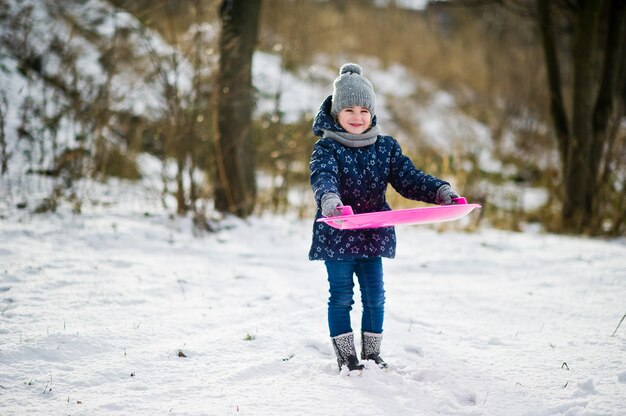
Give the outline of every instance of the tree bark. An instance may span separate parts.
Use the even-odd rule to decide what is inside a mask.
[[[216,162],[215,206],[219,211],[232,213],[241,217],[246,217],[251,213],[254,207],[256,196],[254,150],[251,133],[253,102],[252,75],[252,57],[256,43],[261,0],[224,0],[221,6],[220,15],[222,23],[222,30],[219,43],[220,47],[220,60],[216,96],[216,127],[215,150]]]
[[[177,160],[177,169],[176,178],[177,188],[176,192],[177,208],[177,213],[182,216],[187,213],[188,207],[185,194],[185,190],[183,177],[184,169],[184,158],[178,157]]]
[[[551,0],[538,0],[538,9],[539,23],[542,35],[543,47],[548,83],[550,94],[550,108],[555,131],[557,137],[559,152],[561,156],[562,169],[565,173],[565,160],[564,156],[568,154],[569,136],[569,124],[563,99],[560,69],[555,42],[550,6]]]
[[[593,128],[594,134],[590,154],[591,171],[595,174],[589,177],[589,187],[601,191],[607,187],[602,182],[602,178],[609,178],[604,173],[610,171],[612,145],[618,133],[617,128],[620,118],[623,113],[623,98],[620,93],[624,88],[626,65],[626,16],[626,2],[618,0],[613,0],[609,8],[609,18],[601,83],[593,116]],[[593,221],[593,232],[598,232],[601,226],[597,213],[600,209],[598,200],[604,198],[600,191],[600,197],[587,202],[591,209],[592,216],[597,219]]]
[[[566,171],[563,208],[563,220],[569,230],[578,233],[582,232],[591,219],[592,213],[591,208],[595,190],[590,185],[589,178],[595,177],[596,173],[591,171],[591,151],[593,139],[593,116],[595,104],[596,88],[595,82],[600,77],[596,68],[597,38],[599,19],[602,2],[595,0],[581,0],[577,11],[573,47],[573,68],[574,76],[571,131],[572,131],[571,141],[566,157],[567,171]]]
[[[4,92],[1,92],[0,95],[0,176],[4,176],[8,171],[8,159],[9,155],[7,151],[7,143],[5,130],[6,120],[6,115],[8,106],[6,97]]]
[[[626,5],[623,0],[579,0],[574,9],[574,32],[571,58],[573,77],[571,104],[571,117],[569,123],[562,93],[563,84],[560,75],[550,0],[537,0],[537,8],[542,36],[551,102],[551,112],[561,160],[562,230],[578,233],[585,232],[594,233],[599,231],[603,216],[599,207],[603,192],[612,192],[615,185],[602,180],[601,172],[606,170],[607,154],[617,132],[617,124],[623,114],[620,93],[625,83]],[[606,38],[598,39],[601,19],[606,28]]]

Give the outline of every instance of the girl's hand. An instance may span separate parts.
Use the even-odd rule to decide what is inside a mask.
[[[340,198],[337,194],[333,193],[327,193],[322,196],[321,201],[321,205],[322,215],[325,217],[333,217],[341,215],[341,211],[336,207],[343,206],[342,202]]]
[[[441,205],[450,205],[453,203],[452,198],[458,198],[461,196],[457,192],[452,189],[449,185],[442,185],[438,190],[435,199],[435,203]]]

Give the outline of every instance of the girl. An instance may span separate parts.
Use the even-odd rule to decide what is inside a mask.
[[[344,204],[353,206],[354,214],[390,210],[385,197],[388,183],[403,196],[410,199],[446,205],[459,195],[451,189],[449,183],[418,170],[403,153],[396,140],[389,136],[382,135],[376,123],[374,90],[369,80],[363,76],[362,68],[356,64],[345,64],[340,68],[339,76],[334,82],[333,94],[323,102],[313,124],[313,133],[320,138],[313,147],[310,165],[310,179],[317,205],[316,218],[341,215],[340,207]],[[380,368],[388,366],[380,355],[383,327],[385,295],[383,283],[382,257],[394,258],[396,241],[394,227],[357,230],[339,230],[322,223],[314,222],[313,239],[309,255],[310,260],[324,260],[327,269],[330,295],[328,303],[328,320],[330,335],[340,371],[345,364],[349,370],[359,370],[364,368],[357,358],[350,318],[353,303],[354,273],[358,279],[362,301],[361,338],[361,360],[373,360]]]

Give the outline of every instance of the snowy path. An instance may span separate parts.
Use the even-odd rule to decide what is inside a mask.
[[[517,234],[486,230],[474,234],[440,233],[425,227],[400,227],[398,258],[385,262],[387,303],[383,356],[391,365],[389,372],[371,368],[359,375],[338,375],[326,329],[326,285],[323,263],[305,260],[311,234],[309,221],[256,218],[215,234],[193,237],[188,221],[120,212],[107,214],[59,215],[3,219],[0,223],[0,403],[1,415],[158,415],[604,415],[626,415],[626,323],[610,338],[626,308],[626,244],[548,235]],[[353,322],[359,323],[357,302]],[[187,357],[177,357],[180,349]]]

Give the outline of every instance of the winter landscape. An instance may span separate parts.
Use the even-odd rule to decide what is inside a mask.
[[[142,120],[145,136],[163,131],[162,119],[172,119],[165,87],[176,86],[183,111],[201,104],[195,78],[216,71],[218,23],[188,25],[176,48],[122,7],[134,2],[90,0],[0,0],[0,155],[4,165],[0,178],[0,415],[212,415],[613,416],[626,416],[626,240],[623,235],[579,236],[546,232],[555,191],[544,177],[552,175],[559,156],[553,147],[519,149],[517,122],[544,132],[548,129],[533,117],[515,116],[497,141],[493,127],[463,111],[457,97],[403,66],[368,55],[316,55],[317,64],[288,67],[287,41],[254,52],[251,75],[256,93],[254,120],[273,136],[274,118],[287,127],[278,131],[287,138],[268,151],[260,145],[258,152],[269,160],[280,144],[297,155],[278,154],[289,169],[273,171],[261,163],[256,175],[260,203],[251,215],[242,218],[216,210],[203,188],[209,169],[190,160],[205,157],[209,114],[193,114],[192,123],[202,133],[184,158],[185,179],[168,141],[134,144],[122,134],[132,130],[126,119]],[[327,323],[328,285],[324,263],[308,261],[315,205],[307,180],[312,114],[329,92],[338,62],[359,60],[376,86],[379,123],[417,156],[433,155],[427,166],[457,164],[446,171],[455,186],[484,207],[453,223],[397,226],[397,258],[384,260],[386,307],[382,355],[390,366],[383,370],[367,360],[363,371],[338,371]],[[101,146],[131,159],[139,170],[133,178],[94,169]],[[206,60],[198,70],[175,49],[199,34]],[[124,45],[138,65],[106,65],[110,44]],[[305,179],[284,187],[286,205],[270,210],[267,195],[280,189],[294,171]],[[179,65],[158,67],[167,76],[163,86],[147,66],[158,59]],[[426,7],[426,1],[396,1],[393,6],[416,13]],[[357,285],[352,318],[358,349],[360,309]],[[200,195],[182,212],[176,189],[190,198],[194,189]],[[88,156],[58,167],[58,161],[85,148]],[[299,2],[307,14],[328,2]],[[617,163],[615,188],[623,190],[623,166]],[[373,1],[374,13],[381,13],[391,2]],[[606,211],[608,219],[621,217],[618,209]],[[270,30],[259,43],[280,37]],[[109,115],[99,125],[93,113]],[[391,205],[409,203],[393,195]],[[40,62],[31,58],[39,53],[48,57]],[[208,2],[214,15],[218,2]]]
[[[137,189],[120,184],[111,191],[123,202],[115,207],[94,209],[77,216],[63,210],[57,214],[33,216],[15,213],[2,220],[0,231],[1,296],[0,403],[3,415],[107,414],[250,415],[626,415],[626,325],[614,331],[624,313],[626,246],[623,240],[607,241],[532,233],[514,233],[485,229],[475,233],[439,232],[427,226],[398,227],[398,257],[385,262],[387,303],[383,356],[391,364],[387,371],[368,365],[366,371],[339,374],[327,331],[326,316],[327,287],[323,263],[306,260],[312,223],[288,217],[258,216],[246,221],[227,219],[214,234],[194,235],[190,221],[171,217]]]

